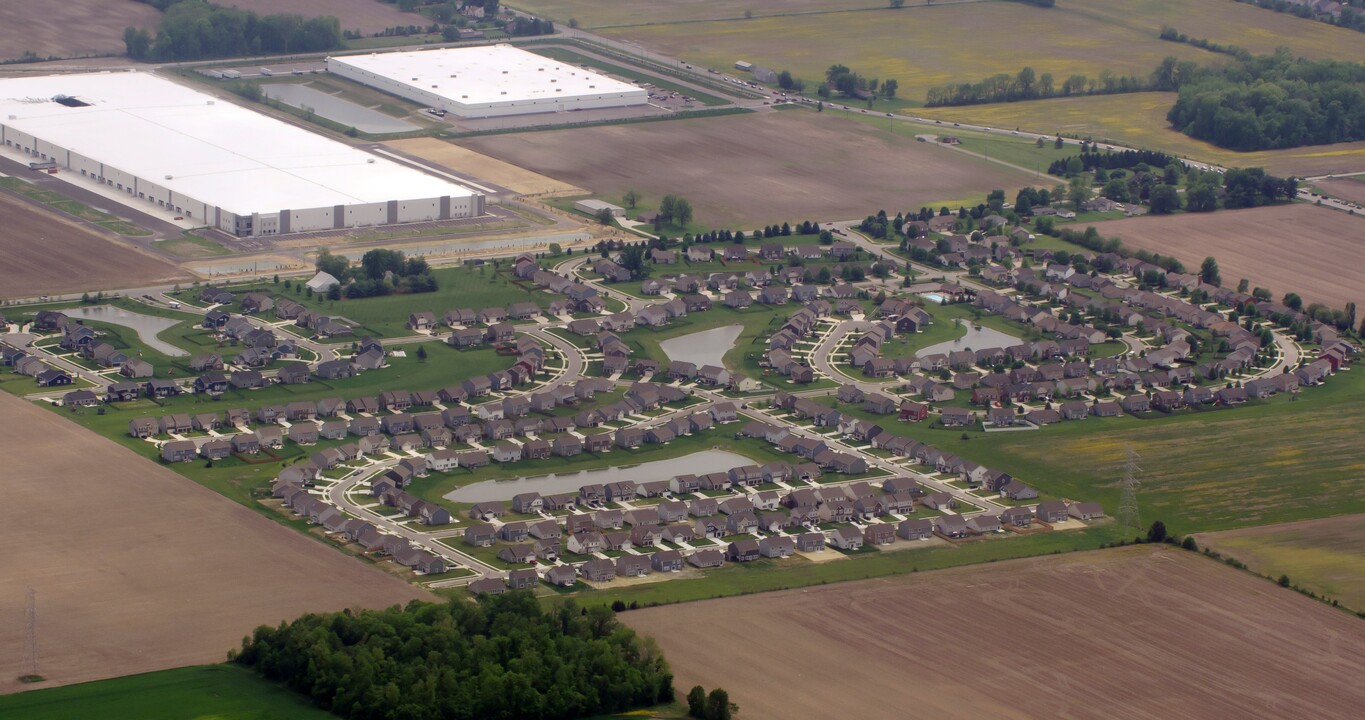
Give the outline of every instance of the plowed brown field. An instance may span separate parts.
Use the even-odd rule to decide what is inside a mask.
[[[5,531],[0,534],[0,649],[0,693],[52,686],[219,661],[252,629],[310,612],[356,607],[381,607],[427,596],[415,587],[270,520],[27,401],[0,392],[0,431],[4,452]],[[25,598],[28,587],[36,592],[39,671],[49,682],[21,686],[15,679],[28,671],[23,662],[26,647]]]
[[[669,658],[682,692],[694,684],[727,689],[744,718],[1077,718],[1195,720],[1262,717],[1357,718],[1365,692],[1358,679],[1365,670],[1365,622],[1268,582],[1181,550],[1138,547],[1026,560],[630,612],[621,616],[630,626],[657,639]]]
[[[651,204],[667,193],[689,198],[695,208],[695,222],[712,227],[740,229],[788,221],[857,219],[882,209],[893,213],[937,202],[981,196],[994,188],[1004,188],[1009,196],[1030,182],[1030,175],[913,139],[911,130],[901,125],[895,132],[826,114],[787,111],[479,137],[460,141],[460,145],[617,200],[628,188],[641,192]]]
[[[1145,249],[1180,259],[1188,269],[1196,272],[1205,257],[1214,256],[1219,263],[1223,283],[1235,286],[1240,278],[1250,279],[1251,285],[1269,288],[1277,299],[1287,292],[1298,292],[1306,302],[1319,302],[1340,309],[1348,302],[1365,303],[1365,218],[1306,204],[1291,205],[1209,213],[1166,216],[1148,216],[1096,223],[1095,228],[1105,236],[1119,236],[1128,247]]]
[[[27,50],[41,57],[63,57],[97,54],[122,54],[125,50],[123,39],[124,29],[130,26],[154,31],[161,13],[150,5],[129,0],[72,0],[61,2],[32,3],[16,1],[0,3],[0,59],[18,58]],[[127,62],[126,58],[107,58],[104,62]]]
[[[0,298],[18,298],[140,286],[155,283],[172,283],[192,277],[175,265],[117,243],[80,224],[0,193],[0,216],[3,220],[3,229],[0,233]]]

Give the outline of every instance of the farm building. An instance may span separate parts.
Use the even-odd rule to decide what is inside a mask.
[[[643,105],[649,100],[647,90],[507,45],[387,53],[327,58],[327,66],[330,73],[466,118],[479,118]]]
[[[94,182],[127,195],[128,204],[200,221],[238,236],[255,236],[477,216],[485,211],[482,194],[148,73],[127,72],[26,77],[0,80],[0,138],[7,149],[55,163],[57,168],[82,177],[72,182]]]
[[[613,217],[622,217],[626,214],[624,209],[616,205],[602,201],[593,199],[585,199],[574,202],[574,209],[595,216],[602,210],[607,210],[611,212]]]

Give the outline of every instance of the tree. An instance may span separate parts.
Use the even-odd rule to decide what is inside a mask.
[[[152,40],[150,33],[145,29],[126,27],[123,37],[127,56],[132,59],[138,60],[145,59],[150,55]]]
[[[1149,195],[1149,203],[1152,214],[1160,215],[1173,213],[1181,208],[1181,199],[1175,187],[1163,184],[1152,189]]]
[[[1201,266],[1200,277],[1202,282],[1212,285],[1217,286],[1221,285],[1221,278],[1219,268],[1216,259],[1211,256],[1205,258]]]
[[[689,717],[698,718],[705,718],[706,700],[706,692],[702,686],[697,685],[690,690],[687,696],[688,713]]]
[[[722,689],[716,687],[707,697],[705,712],[705,720],[731,720],[735,709],[729,701],[728,693]]]
[[[674,207],[674,216],[675,224],[680,227],[684,227],[693,221],[693,209],[690,201],[684,198],[678,198]]]
[[[630,189],[623,194],[623,203],[627,208],[635,209],[640,199],[640,195],[637,191]]]
[[[895,79],[888,79],[882,82],[881,91],[884,98],[891,99],[895,97],[898,90],[898,81]]]
[[[595,217],[598,222],[603,225],[611,225],[615,217],[613,211],[609,208],[601,208],[595,213]]]
[[[1105,197],[1120,203],[1124,203],[1129,202],[1130,198],[1128,185],[1126,181],[1120,178],[1112,178],[1105,183],[1102,189],[1101,194]]]
[[[343,280],[346,276],[349,268],[349,260],[343,256],[333,255],[327,248],[320,248],[316,256],[315,267],[318,271],[331,275],[339,280]]]
[[[1244,294],[1248,292],[1249,286],[1249,280],[1245,278],[1239,280],[1237,287],[1237,292]]]
[[[1079,212],[1081,203],[1090,199],[1091,195],[1091,186],[1089,178],[1082,173],[1072,178],[1069,183],[1068,190],[1068,198]]]
[[[671,194],[666,194],[661,200],[657,214],[660,219],[665,223],[671,222],[674,217],[677,198]]]
[[[1294,310],[1302,310],[1303,302],[1300,296],[1296,293],[1291,292],[1284,296],[1282,301],[1284,305]]]
[[[1212,212],[1218,208],[1218,196],[1216,187],[1208,184],[1199,184],[1187,190],[1185,197],[1186,208],[1191,212]]]
[[[548,246],[548,250],[551,256],[558,256],[562,254],[563,250],[561,245],[557,243],[550,243]]]
[[[427,350],[424,345],[419,345],[417,351],[416,355],[420,361],[426,361],[428,356]]]
[[[1147,534],[1147,542],[1152,543],[1160,543],[1165,541],[1167,537],[1167,531],[1166,527],[1162,521],[1156,520],[1150,527]]]

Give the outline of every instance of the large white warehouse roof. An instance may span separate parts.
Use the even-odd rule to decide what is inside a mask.
[[[476,106],[486,104],[557,100],[596,95],[629,93],[643,103],[648,93],[633,85],[507,45],[501,45],[345,56],[329,58],[329,68],[336,64],[345,65],[445,99],[456,105]]]
[[[284,122],[150,74],[121,72],[0,79],[0,123],[95,160],[240,215],[290,208],[306,208],[383,202],[395,199],[474,195],[470,190]],[[58,96],[75,97],[79,102],[57,103]]]

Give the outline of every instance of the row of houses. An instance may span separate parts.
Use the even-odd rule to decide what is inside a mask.
[[[39,387],[58,387],[70,385],[74,382],[74,377],[64,370],[51,366],[36,356],[25,351],[6,344],[0,344],[0,366],[9,367],[16,373],[34,378]]]
[[[442,557],[414,545],[405,538],[381,532],[372,523],[356,518],[350,518],[335,507],[325,502],[301,486],[286,486],[274,495],[285,507],[314,524],[322,526],[327,532],[359,545],[366,551],[391,558],[394,562],[424,575],[440,574],[450,569],[450,564]]]

